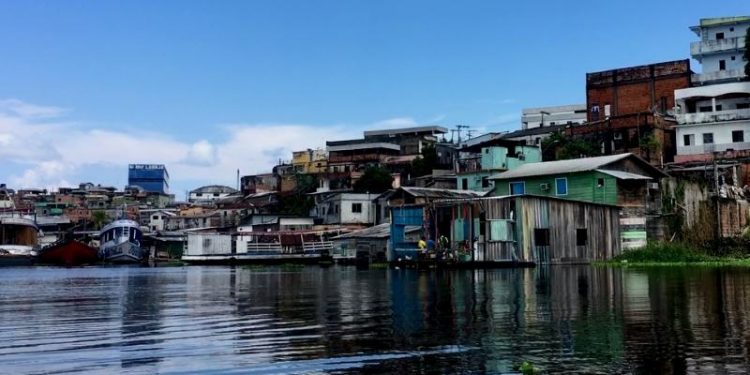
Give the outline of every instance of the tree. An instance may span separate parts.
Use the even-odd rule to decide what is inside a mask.
[[[750,80],[750,26],[747,30],[745,39],[745,43],[744,60],[746,61],[744,69],[745,76],[746,74],[745,80]]]
[[[439,162],[436,149],[434,145],[429,145],[422,148],[421,155],[411,162],[411,167],[412,177],[418,177],[432,174],[433,169],[435,169],[439,166]]]
[[[108,219],[107,215],[105,211],[95,211],[91,213],[91,220],[94,224],[97,230],[102,228],[104,224]]]
[[[594,143],[582,138],[570,138],[561,132],[557,132],[552,134],[547,138],[542,141],[542,146],[543,160],[547,161],[597,156],[602,155],[598,146]]]
[[[354,191],[358,193],[371,193],[378,194],[386,191],[392,188],[393,178],[388,170],[379,166],[373,166],[366,169],[364,173],[354,185]]]
[[[279,213],[288,215],[303,216],[308,216],[310,211],[315,205],[314,199],[308,195],[316,190],[317,184],[317,179],[312,175],[300,174],[295,175],[296,182],[294,191],[290,194],[280,195],[279,199],[278,208]]]

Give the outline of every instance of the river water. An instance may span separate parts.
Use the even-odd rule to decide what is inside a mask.
[[[351,267],[192,267],[162,268],[112,267],[67,269],[53,268],[0,268],[0,374],[74,373],[183,374],[212,373],[508,373],[525,360],[544,372],[601,373],[750,373],[750,270],[709,268],[616,269],[585,266],[467,271],[361,270]]]

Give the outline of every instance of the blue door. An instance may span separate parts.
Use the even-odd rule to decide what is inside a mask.
[[[525,183],[523,182],[511,182],[510,185],[510,194],[513,195],[520,195],[525,194]]]

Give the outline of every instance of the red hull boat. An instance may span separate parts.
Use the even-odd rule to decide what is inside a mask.
[[[76,266],[97,263],[99,260],[97,249],[79,241],[73,240],[62,240],[54,243],[40,250],[38,260],[39,263],[67,266]]]

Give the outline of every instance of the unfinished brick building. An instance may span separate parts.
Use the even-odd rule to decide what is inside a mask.
[[[675,153],[674,127],[675,123],[673,109],[675,105],[674,90],[689,87],[691,82],[691,72],[689,59],[674,61],[588,73],[586,79],[588,122],[584,124],[571,126],[566,129],[567,135],[576,138],[582,138],[601,146],[601,152],[606,155],[631,152],[657,166],[672,161]]]

